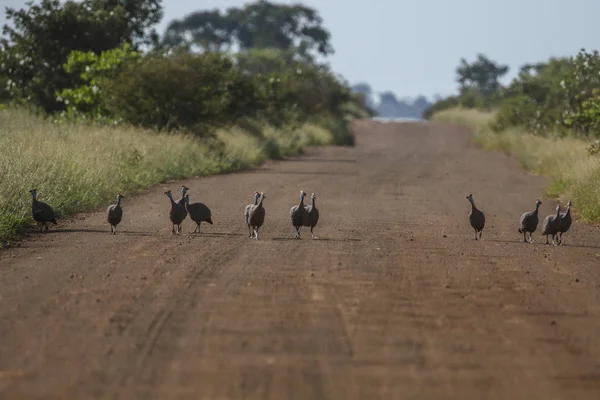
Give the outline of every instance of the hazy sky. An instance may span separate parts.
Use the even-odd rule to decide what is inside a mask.
[[[597,21],[600,14],[600,0],[505,0],[492,2],[488,0],[377,0],[366,1],[334,0],[305,0],[301,2],[319,10],[325,26],[332,34],[332,43],[336,52],[330,59],[331,66],[352,83],[367,81],[377,92],[391,90],[399,97],[411,97],[423,94],[430,98],[435,94],[448,95],[456,90],[454,70],[462,56],[471,61],[479,51],[496,61],[511,65],[510,77],[514,76],[519,66],[525,63],[545,60],[552,56],[572,55],[582,47],[597,50],[600,46],[600,25]],[[159,27],[162,32],[170,20],[202,8],[224,8],[243,5],[247,0],[163,0],[165,16]],[[25,0],[0,0],[1,6],[23,7]],[[4,24],[4,7],[0,12],[0,22]],[[293,3],[296,1],[275,1],[279,3]]]

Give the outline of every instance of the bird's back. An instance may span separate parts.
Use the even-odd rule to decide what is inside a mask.
[[[172,201],[171,205],[171,209],[169,213],[170,218],[173,223],[178,224],[182,222],[186,217],[187,216],[187,212],[184,206]]]
[[[306,213],[304,214],[304,218],[303,225],[305,226],[309,226],[313,227],[318,223],[319,215],[319,210],[311,205],[307,206],[305,206]]]
[[[543,233],[546,234],[554,234],[558,232],[558,231],[560,220],[557,220],[556,215],[550,215],[545,218],[543,226]]]
[[[572,223],[572,218],[569,212],[564,214],[561,214],[560,222],[559,231],[564,233],[564,232],[568,231]]]
[[[265,216],[265,209],[260,204],[258,205],[253,205],[250,207],[248,220],[251,226],[260,226],[263,224]]]
[[[292,222],[294,226],[298,226],[303,225],[305,216],[306,214],[306,210],[304,206],[294,205],[290,210],[290,214]]]
[[[193,203],[186,205],[191,219],[196,222],[204,221],[209,222],[211,219],[211,212],[209,208],[203,203]]]
[[[521,231],[523,231],[534,232],[537,227],[539,220],[537,213],[531,212],[527,212],[522,215],[520,221],[520,225]]]
[[[108,207],[107,212],[107,218],[109,223],[114,224],[112,225],[117,224],[121,221],[122,217],[122,208],[118,205],[115,204]]]
[[[469,215],[469,217],[471,224],[474,229],[483,229],[485,224],[485,215],[480,210],[476,209],[472,209]]]
[[[47,204],[38,200],[34,200],[32,204],[32,210],[34,219],[38,222],[51,222],[56,223],[55,214],[52,208]]]

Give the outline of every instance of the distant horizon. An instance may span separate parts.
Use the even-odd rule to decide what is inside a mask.
[[[588,0],[574,0],[568,8],[560,0],[549,0],[540,8],[538,0],[505,0],[500,8],[496,3],[486,3],[475,0],[424,0],[418,3],[378,0],[379,8],[357,3],[348,3],[341,0],[285,0],[274,3],[301,3],[316,9],[323,19],[323,26],[331,32],[335,53],[325,61],[351,85],[368,82],[376,95],[390,91],[399,99],[414,99],[422,95],[429,101],[456,94],[458,86],[455,80],[455,69],[462,57],[471,62],[480,53],[499,63],[510,65],[509,73],[500,81],[507,85],[518,73],[519,67],[527,63],[544,62],[553,57],[567,57],[576,54],[581,48],[598,49],[598,42],[595,38],[600,37],[600,27],[594,20],[596,15],[600,15],[600,1]],[[172,19],[179,19],[193,11],[240,6],[250,1],[244,0],[205,1],[201,7],[195,0],[163,0],[164,18],[155,28],[162,35]],[[26,0],[3,0],[3,7],[24,8]],[[6,22],[4,8],[0,6],[0,25]]]

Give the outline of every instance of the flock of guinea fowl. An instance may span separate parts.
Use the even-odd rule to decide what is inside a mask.
[[[183,184],[181,198],[175,201],[170,190],[163,192],[170,200],[171,207],[169,213],[169,217],[172,223],[172,234],[181,234],[181,224],[188,215],[192,221],[196,223],[196,227],[192,233],[200,233],[200,226],[202,222],[213,224],[211,212],[208,206],[203,203],[190,203],[188,193],[189,189]],[[300,203],[293,206],[290,211],[291,222],[296,231],[294,239],[301,239],[301,227],[310,227],[312,238],[316,239],[314,229],[319,219],[319,211],[315,205],[316,195],[312,193],[312,204],[304,205],[305,191],[300,191]],[[265,209],[262,203],[266,197],[264,193],[254,192],[254,203],[246,205],[244,212],[244,218],[248,227],[249,237],[258,240],[259,236],[259,230],[265,222]],[[55,213],[51,206],[37,199],[37,188],[30,190],[32,197],[32,212],[33,218],[40,226],[40,232],[44,227],[47,232],[49,223],[57,224]],[[116,234],[117,226],[122,220],[123,212],[121,205],[121,201],[124,197],[121,193],[117,193],[116,203],[107,208],[107,221],[110,225],[110,234]]]
[[[171,206],[169,217],[172,223],[172,234],[181,234],[181,225],[187,216],[196,223],[196,229],[192,233],[199,233],[201,222],[213,224],[210,208],[203,203],[190,203],[187,191],[190,189],[183,185],[181,198],[175,201],[170,190],[163,193],[168,196]],[[300,191],[300,203],[290,208],[290,216],[292,224],[296,230],[295,239],[301,239],[301,227],[310,227],[312,238],[317,238],[313,231],[319,220],[319,212],[315,204],[316,195],[312,193],[312,205],[304,205],[305,191]],[[542,225],[542,233],[546,238],[546,244],[550,245],[548,237],[552,236],[552,245],[557,246],[562,244],[562,235],[568,231],[572,223],[572,219],[570,211],[572,201],[568,201],[565,213],[560,213],[560,205],[556,205],[556,213],[546,217]],[[254,192],[254,203],[246,205],[244,212],[244,219],[248,227],[249,237],[258,240],[259,236],[258,232],[264,223],[265,217],[265,209],[262,204],[266,196],[263,192]],[[48,204],[37,200],[37,190],[33,188],[30,192],[32,196],[32,211],[34,220],[40,225],[40,231],[44,228],[48,231],[48,223],[57,224],[54,211]],[[523,233],[523,241],[533,243],[533,234],[537,229],[539,222],[539,208],[542,202],[537,198],[534,210],[523,213],[520,219],[519,233]],[[485,214],[475,206],[472,194],[468,194],[467,198],[471,204],[471,210],[469,214],[469,221],[475,232],[475,240],[481,239],[483,230],[485,226]],[[116,203],[107,208],[107,221],[110,225],[110,234],[116,234],[117,226],[122,220],[123,212],[121,206],[121,199],[125,197],[118,193]]]

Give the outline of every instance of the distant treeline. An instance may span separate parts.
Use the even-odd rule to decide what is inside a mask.
[[[497,131],[512,127],[518,127],[537,135],[570,135],[584,137],[600,138],[600,56],[598,52],[581,49],[576,55],[568,57],[552,58],[547,61],[524,65],[520,67],[518,75],[507,85],[502,85],[499,80],[508,73],[509,67],[493,61],[480,53],[472,63],[462,59],[456,70],[456,79],[459,86],[459,94],[441,100],[432,105],[426,112],[426,117],[430,117],[438,111],[456,107],[494,110],[496,115],[490,126]]]
[[[432,105],[424,95],[411,100],[404,100],[398,99],[394,93],[387,91],[379,94],[378,101],[374,100],[375,94],[370,85],[366,83],[359,83],[352,86],[353,91],[363,96],[365,103],[376,112],[377,116],[388,118],[407,118],[422,119],[424,112]]]

